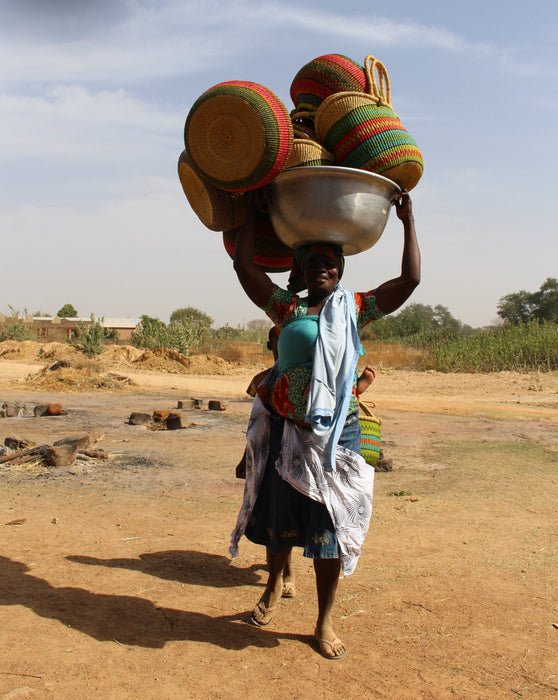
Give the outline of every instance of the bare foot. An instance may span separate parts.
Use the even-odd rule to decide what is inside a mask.
[[[363,370],[359,378],[358,378],[356,390],[359,395],[363,393],[370,386],[373,381],[375,377],[375,372],[373,368],[368,364]]]

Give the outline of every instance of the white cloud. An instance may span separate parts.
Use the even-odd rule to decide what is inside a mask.
[[[448,29],[411,20],[399,21],[389,16],[373,15],[367,12],[336,13],[297,4],[241,2],[231,4],[219,2],[180,2],[169,0],[159,3],[130,2],[128,14],[96,27],[95,31],[79,39],[62,41],[43,36],[5,33],[0,44],[0,65],[4,66],[0,80],[5,85],[22,83],[103,81],[108,84],[127,82],[140,82],[203,71],[227,64],[236,56],[252,52],[257,47],[263,50],[267,40],[285,32],[286,47],[289,51],[300,33],[364,42],[372,46],[434,49],[446,52],[469,52],[473,55],[496,57],[499,52],[493,47],[473,42]],[[506,66],[509,60],[503,53],[501,65]]]
[[[122,90],[103,90],[95,92],[79,86],[54,87],[47,94],[39,96],[0,95],[0,120],[3,126],[0,132],[0,152],[2,159],[32,157],[43,159],[52,157],[74,159],[85,157],[92,160],[114,159],[116,151],[121,158],[136,152],[160,151],[162,144],[169,144],[172,134],[178,132],[185,115],[137,100]]]

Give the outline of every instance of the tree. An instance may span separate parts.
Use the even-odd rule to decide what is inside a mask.
[[[526,323],[530,321],[551,321],[558,322],[558,280],[554,278],[547,278],[537,292],[531,293],[524,290],[506,295],[500,298],[497,307],[498,316],[506,323],[515,324]]]
[[[434,306],[434,320],[438,327],[445,330],[455,331],[458,334],[462,328],[462,323],[457,319],[455,319],[449,311],[447,307],[440,305]]]
[[[554,278],[547,278],[538,291],[533,294],[536,308],[535,317],[540,321],[551,321],[558,322],[558,279]]]
[[[202,326],[208,328],[212,325],[214,321],[210,316],[199,310],[193,307],[185,307],[183,308],[179,308],[172,312],[169,320],[170,324],[175,323],[182,323],[186,325],[192,324],[198,326]]]
[[[74,318],[78,317],[78,313],[72,304],[66,304],[57,312],[57,316],[63,318]]]
[[[86,354],[90,357],[100,354],[103,349],[103,341],[105,336],[104,327],[104,318],[97,319],[91,314],[89,323],[83,322],[78,322],[77,327],[77,337],[72,341],[72,345]]]

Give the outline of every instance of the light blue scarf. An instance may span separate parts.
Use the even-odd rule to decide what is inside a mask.
[[[345,422],[352,391],[355,371],[359,355],[360,345],[357,328],[354,295],[339,285],[326,301],[320,312],[318,336],[314,350],[313,361],[313,371],[309,392],[307,412],[305,420],[311,424],[316,443],[324,452],[326,470],[335,471],[335,450]]]

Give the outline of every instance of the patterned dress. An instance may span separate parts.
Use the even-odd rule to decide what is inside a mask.
[[[355,425],[358,431],[356,447],[352,439],[350,450],[338,444],[335,454],[336,471],[325,471],[322,457],[314,442],[312,431],[304,422],[312,370],[311,363],[307,366],[295,366],[280,373],[271,371],[268,382],[259,387],[247,431],[246,466],[246,481],[243,501],[231,539],[230,554],[236,556],[240,539],[244,535],[275,553],[288,546],[304,546],[304,555],[313,558],[339,558],[343,574],[348,575],[354,571],[369,525],[372,509],[374,470],[359,454],[358,406],[355,395],[351,400],[345,429],[350,433]],[[307,315],[308,304],[306,300],[275,286],[265,311],[280,331],[295,320]],[[374,291],[355,295],[357,326],[359,330],[369,322],[384,316],[376,304]]]

